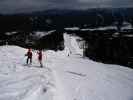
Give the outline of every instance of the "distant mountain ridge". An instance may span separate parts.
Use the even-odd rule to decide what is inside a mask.
[[[79,10],[71,9],[52,9],[39,11],[35,11],[23,13],[9,14],[4,14],[0,13],[0,15],[61,15],[65,14],[80,13],[85,13],[89,12],[87,13],[91,12],[95,11],[93,12],[98,11],[112,11],[116,12],[127,11],[133,11],[133,7],[128,7],[126,8],[90,8],[85,10],[81,10],[77,9]]]
[[[50,30],[62,29],[66,27],[74,27],[76,26],[81,28],[88,27],[92,27],[107,26],[112,25],[117,22],[121,24],[125,21],[130,23],[133,24],[133,8],[91,8],[93,9],[81,10],[74,10],[58,9],[54,9],[43,11],[38,11],[30,13],[9,14],[6,14],[0,15],[0,26],[3,27],[0,31],[5,31],[4,29],[6,29],[6,31],[15,31],[13,30],[21,31],[25,30],[26,31],[41,30],[45,31]]]

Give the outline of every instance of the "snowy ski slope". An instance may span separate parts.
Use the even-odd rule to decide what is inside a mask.
[[[25,54],[27,50],[23,48],[15,46],[1,46],[0,49],[0,100],[133,100],[133,69],[132,69],[117,65],[111,65],[99,63],[92,61],[88,59],[84,59],[80,57],[76,56],[66,56],[66,51],[57,51],[59,52],[49,51],[43,52],[43,56],[44,58],[43,60],[44,68],[40,68],[37,60],[37,56],[35,52],[33,52],[33,64],[27,66],[25,65],[26,59],[24,55]],[[71,40],[72,44],[74,43]]]

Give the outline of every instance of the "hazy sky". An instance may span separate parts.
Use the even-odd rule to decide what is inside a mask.
[[[14,13],[29,12],[43,10],[54,9],[58,9],[56,8],[61,9],[86,9],[94,7],[133,7],[133,0],[0,0],[0,13]]]

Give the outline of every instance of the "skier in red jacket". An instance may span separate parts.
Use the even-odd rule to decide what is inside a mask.
[[[24,55],[27,56],[27,60],[26,62],[28,65],[30,59],[30,64],[32,64],[32,53],[31,48],[29,48],[27,53]]]
[[[36,53],[38,53],[38,60],[40,64],[40,67],[43,67],[42,60],[42,50],[40,50]]]

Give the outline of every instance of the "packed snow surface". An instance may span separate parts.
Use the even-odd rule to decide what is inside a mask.
[[[27,51],[26,49],[20,47],[14,46],[1,46],[0,49],[0,100],[133,100],[133,69],[132,69],[117,65],[111,65],[99,63],[90,60],[86,58],[82,58],[82,57],[72,54],[69,56],[63,54],[67,52],[65,50],[56,52],[52,51],[47,51],[43,52],[43,68],[40,68],[39,64],[37,60],[37,56],[36,51],[33,51],[33,61],[32,65],[26,65],[26,57],[24,56]]]

